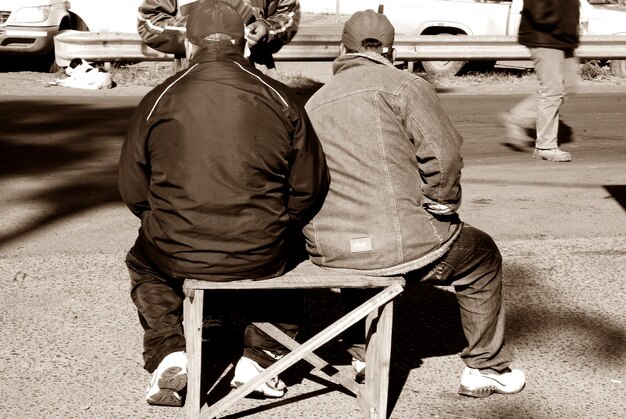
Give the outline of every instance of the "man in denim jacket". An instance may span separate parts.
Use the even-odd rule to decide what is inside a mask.
[[[524,372],[508,368],[512,358],[504,348],[505,316],[502,297],[502,261],[497,246],[488,234],[461,222],[457,213],[461,200],[460,176],[463,163],[460,153],[462,139],[444,111],[433,88],[419,76],[394,68],[394,28],[384,15],[368,10],[355,13],[345,24],[342,40],[345,51],[333,64],[334,78],[311,97],[305,107],[324,149],[331,176],[330,189],[321,210],[304,229],[310,258],[316,264],[349,272],[374,275],[405,275],[409,280],[426,281],[440,285],[455,285],[463,326],[468,343],[461,356],[467,365],[461,380],[460,394],[483,398],[494,392],[510,394],[521,391],[525,382]],[[352,341],[353,364],[358,373],[364,371],[363,354],[364,345]],[[344,289],[344,295],[353,303],[360,299]]]

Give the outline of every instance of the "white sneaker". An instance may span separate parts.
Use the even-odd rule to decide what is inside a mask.
[[[182,399],[178,392],[187,386],[187,357],[185,352],[180,351],[169,354],[165,357],[154,372],[149,386],[146,391],[146,400],[150,405],[169,406],[182,406]]]
[[[477,369],[466,367],[461,379],[461,384],[458,393],[461,395],[480,398],[487,397],[493,393],[508,394],[518,393],[524,388],[525,382],[525,375],[523,371],[516,369],[508,369],[504,372],[500,373],[492,372],[483,372]]]
[[[557,147],[552,149],[539,149],[535,148],[533,155],[533,158],[538,159],[546,160],[556,162],[571,162],[571,153],[561,150]]]
[[[234,376],[230,384],[232,388],[237,388],[243,385],[265,370],[256,362],[246,357],[242,356],[236,365]],[[285,383],[277,377],[273,377],[265,383],[256,388],[254,392],[265,397],[274,398],[279,398],[284,396],[287,390]]]
[[[355,379],[355,381],[359,383],[363,383],[365,379],[365,375],[366,363],[353,357],[351,363],[354,370],[356,374]]]

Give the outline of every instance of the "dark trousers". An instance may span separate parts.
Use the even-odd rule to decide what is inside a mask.
[[[165,356],[171,353],[186,350],[183,326],[183,306],[184,294],[182,289],[184,278],[161,271],[152,264],[142,251],[138,241],[126,256],[126,264],[130,273],[131,287],[131,297],[137,309],[140,322],[144,330],[143,348],[144,368],[149,372],[153,372]],[[253,321],[269,321],[292,338],[297,334],[302,304],[302,294],[293,292],[269,290],[243,294],[239,305]],[[267,351],[275,355],[284,355],[288,350],[252,325],[247,325],[244,335],[244,356],[253,359],[264,368],[276,361]]]
[[[490,236],[482,231],[465,224],[459,236],[446,254],[439,260],[424,268],[406,275],[407,282],[417,281],[438,285],[453,285],[460,308],[462,326],[468,345],[461,353],[461,357],[470,368],[501,370],[507,369],[511,361],[511,356],[504,348],[505,314],[502,295],[502,259],[496,244]],[[349,352],[358,359],[363,359],[364,349],[364,325],[360,324],[349,332],[346,340],[352,344]],[[341,290],[348,307],[355,307],[365,299],[358,295],[358,290]]]

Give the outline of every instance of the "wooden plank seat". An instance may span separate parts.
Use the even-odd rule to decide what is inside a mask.
[[[387,418],[387,402],[392,329],[393,299],[403,291],[404,279],[400,277],[378,277],[352,274],[317,266],[306,260],[281,277],[262,280],[244,280],[225,282],[215,282],[185,279],[184,324],[188,362],[188,379],[185,409],[188,418],[213,418],[242,399],[263,383],[304,359],[334,382],[354,393],[365,418]],[[220,400],[209,406],[201,407],[202,327],[204,290],[257,290],[280,289],[322,289],[326,288],[380,288],[381,290],[364,303],[328,326],[304,343],[300,344],[269,323],[254,322],[256,326],[289,349],[289,353],[246,384],[232,391]],[[364,383],[360,384],[342,374],[334,367],[312,352],[317,349],[363,318],[366,318],[366,358],[367,372]]]

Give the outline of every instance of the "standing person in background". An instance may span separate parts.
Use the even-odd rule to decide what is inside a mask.
[[[507,113],[501,115],[502,122],[506,128],[508,137],[514,141],[523,141],[527,138],[526,131],[536,127],[534,158],[558,162],[571,162],[571,153],[559,149],[558,144],[559,112],[564,99],[576,93],[578,78],[578,59],[574,53],[579,44],[579,29],[580,7],[579,0],[524,0],[518,36],[518,41],[530,49],[535,71],[540,83],[537,93],[522,100]]]
[[[153,375],[146,393],[146,402],[156,405],[181,405],[180,391],[186,386],[187,376],[186,344],[183,329],[183,283],[186,277],[209,281],[226,281],[245,278],[262,279],[279,276],[300,260],[304,247],[301,230],[321,205],[329,184],[329,179],[323,151],[304,110],[292,90],[254,68],[244,57],[244,24],[238,12],[227,2],[219,0],[197,0],[188,18],[185,43],[190,67],[174,75],[156,87],[143,98],[133,116],[120,155],[118,180],[121,196],[128,207],[141,221],[137,239],[126,259],[131,281],[131,295],[144,331],[144,368]],[[245,330],[243,355],[237,363],[231,386],[237,387],[247,382],[281,357],[288,350],[250,324]],[[302,300],[279,290],[256,294],[250,312],[252,320],[271,321],[292,337],[296,335]],[[265,397],[282,397],[287,388],[277,376],[255,389]]]
[[[241,16],[246,26],[246,39],[250,48],[250,61],[262,65],[274,70],[274,63],[272,55],[280,50],[282,46],[290,42],[297,32],[300,18],[300,6],[298,0],[229,0]],[[145,44],[161,52],[174,54],[179,57],[185,57],[184,39],[185,35],[186,8],[190,7],[196,0],[143,0],[139,8],[138,23],[138,32]]]
[[[315,93],[307,103],[306,109],[325,152],[332,181],[321,210],[304,229],[310,258],[317,265],[363,275],[405,275],[407,280],[454,286],[461,313],[461,319],[468,345],[461,354],[466,366],[461,378],[459,394],[484,398],[494,392],[508,394],[520,392],[526,382],[522,370],[510,369],[511,357],[504,346],[505,318],[502,290],[502,258],[497,246],[489,235],[462,222],[457,213],[461,200],[462,139],[448,117],[431,85],[416,75],[394,68],[394,28],[384,15],[368,10],[356,13],[345,23],[342,38],[345,51],[333,64],[333,78]],[[349,342],[357,377],[364,372],[364,328],[359,331],[360,341]],[[341,290],[349,305],[358,303],[360,290]]]

